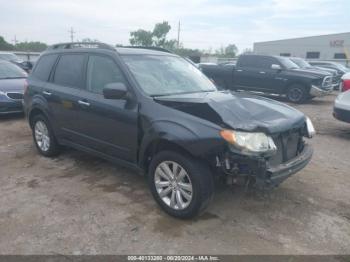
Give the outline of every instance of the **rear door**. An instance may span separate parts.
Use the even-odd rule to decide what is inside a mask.
[[[105,99],[103,95],[103,89],[107,83],[123,83],[128,86],[126,79],[115,60],[107,56],[96,54],[90,54],[88,59],[86,85],[79,95],[78,106],[79,106],[77,123],[78,131],[80,135],[79,142],[93,150],[110,156],[130,162],[134,162],[136,158],[138,126],[138,115],[137,104],[129,101],[123,100]]]
[[[42,92],[49,103],[50,111],[51,113],[58,131],[58,135],[62,138],[73,141],[77,138],[78,134],[77,125],[77,118],[78,102],[81,89],[84,85],[84,75],[87,57],[87,55],[82,53],[70,53],[61,55],[56,65],[54,73],[51,77],[50,82],[46,84]]]
[[[270,72],[265,66],[266,63],[265,58],[266,57],[254,55],[243,55],[240,60],[235,71],[235,82],[238,89],[261,92],[266,92],[268,86],[267,82],[269,77],[271,77]]]

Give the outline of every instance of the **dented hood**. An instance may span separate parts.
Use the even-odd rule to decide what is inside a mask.
[[[290,129],[302,127],[305,123],[305,117],[303,113],[287,105],[267,98],[227,91],[221,92],[208,92],[163,96],[154,98],[156,102],[172,108],[195,116],[202,119],[212,122],[225,128],[230,128],[238,130],[251,131],[259,131],[271,134],[285,131]]]

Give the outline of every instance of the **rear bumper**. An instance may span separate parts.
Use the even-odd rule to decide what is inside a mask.
[[[332,87],[330,90],[325,90],[318,87],[314,85],[312,85],[310,91],[310,95],[314,97],[319,97],[327,95],[332,93],[333,89]]]
[[[17,113],[22,113],[23,111],[22,101],[20,100],[12,101],[0,101],[0,115],[6,114]]]
[[[265,184],[268,186],[276,186],[283,182],[286,179],[292,175],[296,173],[305,167],[310,161],[312,157],[313,153],[313,149],[311,145],[305,144],[304,147],[303,151],[296,157],[284,163],[277,166],[271,167],[268,168],[266,172],[266,177]]]
[[[350,123],[350,111],[348,110],[346,110],[334,107],[333,111],[333,115],[334,117],[335,118],[341,121],[345,122]]]

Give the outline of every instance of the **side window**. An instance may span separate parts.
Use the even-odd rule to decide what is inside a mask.
[[[239,66],[246,67],[256,67],[257,61],[256,57],[247,55],[244,56],[243,56],[239,59],[240,61]]]
[[[262,57],[259,59],[258,66],[260,68],[267,69],[271,69],[272,64],[274,64],[274,61],[275,63],[276,64],[280,64],[277,61],[275,62],[273,59],[266,57]]]
[[[76,88],[82,88],[83,84],[83,75],[85,55],[83,54],[71,54],[67,55],[62,55],[57,64],[54,77],[54,83],[64,86]]]
[[[55,63],[58,56],[59,55],[46,55],[41,57],[32,73],[33,76],[43,81],[47,81],[49,78],[52,68]]]
[[[94,55],[90,55],[87,68],[87,89],[92,92],[102,94],[102,91],[106,84],[111,83],[126,83],[121,71],[113,60],[107,57],[100,56]]]

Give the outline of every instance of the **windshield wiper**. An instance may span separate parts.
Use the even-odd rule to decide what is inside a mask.
[[[213,90],[203,90],[197,91],[185,92],[173,93],[161,94],[149,95],[152,97],[159,97],[164,96],[177,95],[188,94],[197,93],[208,92],[212,92],[216,91],[215,89]]]
[[[17,77],[8,77],[0,78],[1,79],[16,79],[27,78],[24,76],[19,76]]]

